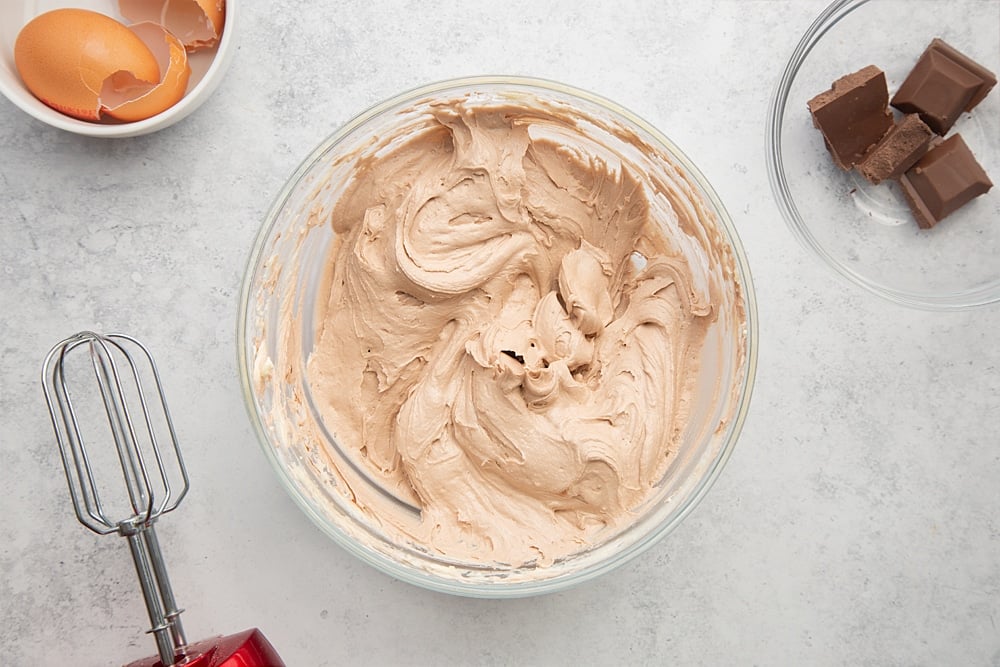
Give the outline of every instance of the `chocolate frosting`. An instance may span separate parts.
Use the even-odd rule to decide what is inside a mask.
[[[460,561],[543,565],[589,546],[601,534],[632,519],[632,512],[654,493],[682,442],[698,380],[699,361],[721,310],[730,326],[745,320],[740,290],[732,291],[734,260],[712,214],[686,178],[649,144],[622,127],[608,126],[558,107],[458,98],[433,104],[420,122],[357,155],[352,177],[328,217],[336,235],[327,263],[315,344],[303,378],[325,425],[343,451],[326,453],[341,486],[351,477],[344,466],[353,466],[382,489],[381,496],[348,481],[352,502],[379,522],[383,530],[429,552]],[[637,165],[642,155],[665,161],[660,174],[643,173]],[[301,371],[291,362],[281,370],[288,380]],[[276,373],[268,361],[260,372]],[[708,392],[734,391],[717,385]]]

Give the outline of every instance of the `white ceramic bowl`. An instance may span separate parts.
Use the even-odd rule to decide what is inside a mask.
[[[147,134],[170,126],[191,114],[212,94],[222,80],[236,50],[236,41],[238,36],[239,0],[227,0],[223,32],[218,45],[213,49],[196,52],[189,55],[191,75],[185,96],[176,104],[155,116],[139,121],[127,123],[90,122],[73,118],[48,107],[31,94],[21,79],[15,66],[13,53],[15,41],[22,27],[37,15],[56,9],[69,7],[94,10],[120,20],[116,0],[3,0],[0,4],[0,92],[15,105],[36,119],[57,128],[78,134],[97,137],[120,138]]]

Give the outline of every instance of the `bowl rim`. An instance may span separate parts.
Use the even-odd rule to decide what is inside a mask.
[[[189,115],[202,105],[220,84],[237,50],[240,0],[226,0],[226,9],[222,32],[212,61],[201,80],[176,103],[158,114],[139,121],[114,124],[104,124],[76,119],[48,107],[40,102],[23,86],[9,83],[0,76],[0,93],[13,104],[33,118],[49,126],[79,135],[100,138],[127,138],[151,133],[175,124]]]
[[[757,306],[751,273],[744,248],[730,216],[718,195],[698,168],[671,140],[649,123],[617,103],[585,90],[543,78],[514,75],[479,75],[441,80],[406,90],[369,107],[332,132],[307,155],[284,183],[267,211],[250,251],[240,291],[236,333],[237,360],[244,403],[258,443],[289,496],[317,527],[339,545],[376,569],[397,579],[428,590],[468,597],[499,599],[526,597],[563,590],[613,570],[643,553],[675,528],[700,502],[718,478],[732,454],[748,414],[756,375],[759,341]],[[711,207],[731,249],[745,312],[744,333],[744,355],[737,401],[732,418],[726,426],[728,433],[718,452],[680,510],[628,547],[599,562],[580,570],[535,581],[506,582],[495,584],[467,583],[414,569],[382,553],[363,546],[321,516],[300,491],[295,481],[278,459],[262,420],[254,393],[247,337],[248,323],[253,314],[251,289],[263,265],[264,252],[281,210],[304,175],[329,149],[371,118],[403,103],[448,90],[485,85],[536,88],[577,98],[602,106],[645,131],[663,147],[685,172]]]
[[[788,179],[784,166],[782,129],[790,91],[796,77],[807,57],[828,31],[853,12],[873,0],[834,0],[817,17],[807,29],[796,46],[772,92],[765,125],[765,154],[769,184],[777,206],[789,229],[803,247],[819,256],[837,275],[851,283],[892,302],[913,308],[934,311],[958,311],[987,306],[1000,301],[1000,280],[974,289],[938,294],[892,288],[871,279],[845,265],[826,251],[802,218],[788,185]]]

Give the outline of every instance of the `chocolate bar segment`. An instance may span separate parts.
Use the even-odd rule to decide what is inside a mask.
[[[917,113],[928,126],[940,135],[945,135],[957,120],[963,111],[970,111],[983,100],[997,82],[996,75],[939,38],[935,38],[925,50],[914,67],[892,99],[892,106],[905,113]]]
[[[861,161],[868,150],[880,140],[894,124],[888,105],[888,91],[884,72],[872,64],[858,71],[840,78],[833,82],[831,89],[819,94],[808,102],[814,125],[820,130],[834,161],[841,169],[848,170]]]
[[[906,199],[920,228],[928,229],[978,196],[987,192],[993,184],[960,135],[954,134],[933,147],[909,170],[903,174],[899,181]]]
[[[876,185],[885,180],[898,178],[913,165],[927,150],[936,135],[920,118],[918,114],[908,114],[891,129],[874,148],[870,150],[864,159],[856,168],[869,181]]]

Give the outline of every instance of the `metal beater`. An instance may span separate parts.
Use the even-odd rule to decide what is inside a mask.
[[[154,526],[158,518],[176,508],[189,490],[189,481],[156,366],[149,351],[137,340],[124,334],[104,335],[83,331],[57,344],[48,354],[43,365],[42,383],[76,515],[81,524],[99,535],[117,533],[126,538],[134,562],[157,647],[159,661],[139,661],[168,667],[199,664],[224,665],[231,663],[219,651],[236,649],[240,661],[231,664],[282,666],[274,650],[257,630],[189,646],[179,617],[182,612],[175,599]]]

